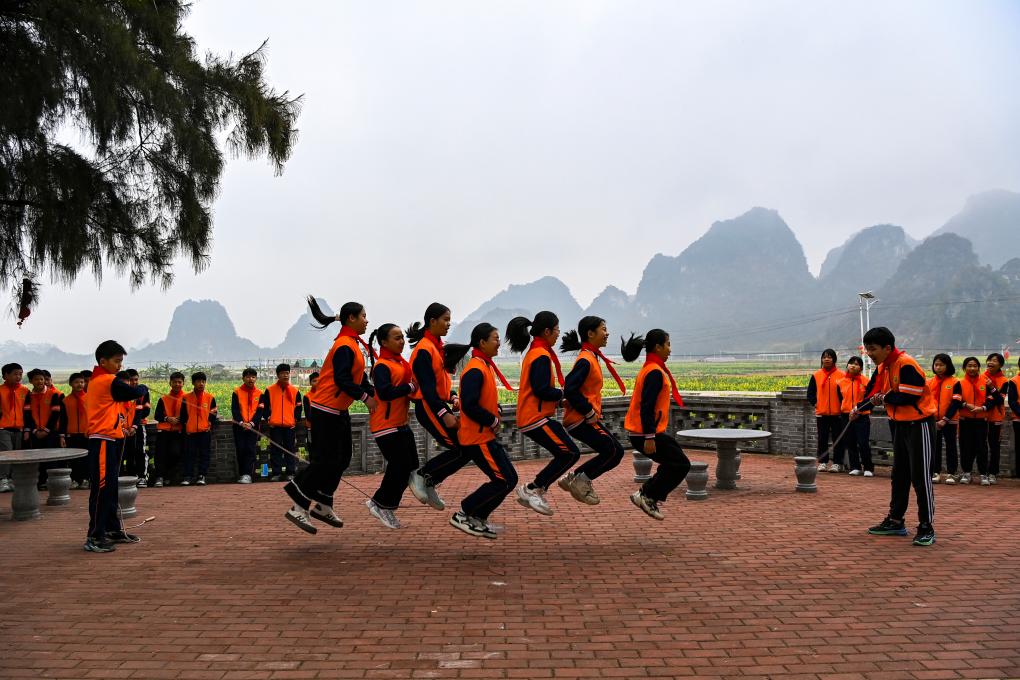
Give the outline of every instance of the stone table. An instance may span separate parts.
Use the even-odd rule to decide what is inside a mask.
[[[15,488],[12,496],[11,507],[14,520],[22,520],[35,519],[41,516],[39,508],[39,494],[37,489],[39,464],[83,457],[87,455],[87,449],[67,448],[51,448],[47,449],[28,449],[0,452],[0,464],[12,464],[12,478]]]
[[[736,489],[738,457],[737,446],[738,442],[769,438],[772,433],[764,430],[725,428],[706,428],[700,429],[681,430],[676,433],[678,437],[702,441],[711,441],[716,444],[717,462],[715,473],[716,478],[715,489]]]

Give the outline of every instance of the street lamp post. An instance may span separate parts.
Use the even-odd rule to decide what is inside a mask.
[[[865,369],[868,369],[870,362],[869,358],[863,350],[863,339],[866,329],[870,329],[870,307],[878,301],[877,297],[870,291],[866,291],[858,293],[861,340],[861,348]]]

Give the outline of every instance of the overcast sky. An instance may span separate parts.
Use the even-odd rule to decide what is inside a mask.
[[[131,346],[164,338],[173,308],[187,298],[216,298],[224,304],[241,334],[266,347],[279,343],[301,310],[301,296],[312,291],[336,307],[350,298],[366,303],[371,321],[409,323],[434,299],[446,302],[460,319],[505,286],[555,274],[584,306],[609,283],[633,293],[648,259],[659,251],[675,256],[711,225],[759,205],[777,209],[798,236],[815,274],[827,251],[861,228],[887,222],[902,225],[914,237],[924,237],[961,208],[966,196],[990,188],[1020,188],[1020,2],[777,2],[632,2],[291,2],[199,0],[185,26],[203,51],[244,53],[269,38],[268,73],[273,86],[306,96],[296,152],[279,178],[264,161],[234,160],[227,168],[215,209],[215,240],[210,267],[198,276],[181,264],[174,288],[131,290],[112,275],[98,289],[86,273],[70,291],[47,284],[40,307],[19,332],[11,322],[0,325],[0,340],[53,343],[68,351],[90,352],[99,340],[112,336]]]

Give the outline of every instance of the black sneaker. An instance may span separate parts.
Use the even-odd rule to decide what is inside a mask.
[[[930,546],[934,544],[936,540],[935,532],[933,526],[929,524],[918,526],[915,537],[913,541],[913,545],[918,546]]]
[[[136,535],[130,534],[124,531],[115,531],[107,533],[107,540],[115,544],[141,543],[141,538]]]
[[[873,535],[894,536],[904,536],[908,535],[908,531],[902,520],[894,520],[887,516],[881,523],[868,529],[868,533]]]
[[[97,539],[93,537],[88,537],[82,548],[87,552],[102,553],[106,553],[116,551],[112,541],[105,539]]]
[[[206,485],[206,480],[204,475],[201,475],[197,477],[196,485],[202,486]]]

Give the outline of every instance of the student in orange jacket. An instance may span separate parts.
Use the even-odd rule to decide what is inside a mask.
[[[931,452],[934,441],[934,423],[935,405],[923,370],[913,358],[895,347],[895,337],[887,327],[875,327],[864,334],[863,345],[877,368],[868,385],[866,396],[849,416],[854,419],[861,413],[868,412],[876,405],[883,404],[887,415],[897,425],[892,429],[894,453],[890,509],[884,520],[868,530],[870,534],[906,536],[905,515],[912,485],[915,493],[919,523],[913,542],[916,546],[931,546],[936,540],[933,523],[935,511],[934,494],[931,478]]]
[[[125,433],[129,426],[125,419],[123,405],[145,395],[140,387],[132,387],[115,376],[121,368],[126,351],[116,341],[108,340],[99,345],[95,353],[98,366],[93,369],[86,404],[89,437],[88,454],[90,472],[89,525],[84,548],[87,552],[104,553],[114,551],[116,544],[141,542],[139,538],[125,531],[118,512],[118,480]]]
[[[154,487],[159,488],[171,483],[171,476],[182,459],[184,448],[184,435],[182,422],[187,408],[185,404],[183,387],[185,377],[183,373],[175,371],[169,377],[169,393],[161,396],[156,405],[154,416],[157,429],[155,447],[155,474]]]
[[[818,471],[841,472],[841,461],[833,460],[832,465],[827,467],[829,460],[828,451],[831,440],[834,444],[839,435],[841,407],[838,391],[839,382],[844,378],[843,372],[837,368],[837,355],[833,349],[829,348],[822,352],[820,369],[811,376],[807,390],[807,400],[815,409],[817,436],[817,456],[819,460]]]
[[[85,404],[84,380],[80,373],[72,373],[68,380],[71,390],[61,402],[60,432],[65,445],[69,448],[87,449],[88,442],[87,431],[87,418]],[[87,488],[88,468],[88,458],[77,458],[71,460],[70,464],[72,484],[71,489]]]
[[[500,339],[498,330],[487,322],[473,327],[470,338],[471,357],[461,375],[461,414],[459,436],[459,445],[489,479],[461,501],[461,509],[451,517],[450,524],[470,535],[494,539],[498,535],[487,521],[491,514],[505,499],[517,484],[518,475],[498,437],[501,425],[501,415],[498,398],[497,377],[506,388],[510,386],[493,361],[499,350]]]
[[[665,518],[658,506],[685,478],[690,469],[690,462],[677,441],[667,431],[670,421],[671,400],[682,408],[683,403],[666,363],[671,351],[669,334],[660,329],[652,329],[643,337],[633,336],[621,346],[621,353],[625,361],[635,361],[644,348],[646,360],[636,379],[624,425],[629,434],[632,447],[659,464],[654,474],[631,498],[632,502],[650,517],[661,521]]]
[[[241,484],[252,484],[257,456],[257,432],[263,418],[264,406],[262,399],[263,392],[257,386],[257,370],[248,366],[242,372],[242,385],[233,391],[231,399],[231,419],[235,422],[232,426],[239,476],[237,482]]]
[[[312,534],[318,532],[312,518],[337,528],[343,527],[343,521],[334,510],[334,496],[343,474],[349,465],[354,451],[349,407],[356,401],[363,401],[371,414],[376,408],[375,391],[368,378],[364,350],[371,357],[373,352],[361,337],[367,329],[368,319],[364,306],[356,302],[346,302],[336,316],[328,316],[322,311],[314,297],[308,296],[307,301],[311,314],[322,330],[338,320],[342,326],[323,362],[319,380],[309,396],[310,415],[316,438],[309,465],[302,470],[283,488],[294,503],[284,516],[301,529]]]
[[[837,462],[843,460],[845,450],[849,452],[849,475],[854,476],[874,477],[874,469],[870,446],[870,416],[864,414],[852,421],[848,418],[855,406],[863,399],[868,380],[862,375],[863,361],[859,356],[851,356],[848,361],[846,373],[838,385],[841,412],[840,431],[847,429],[846,433],[834,449]]]
[[[25,402],[29,389],[21,383],[23,375],[23,367],[16,363],[9,363],[2,367],[3,382],[0,386],[0,451],[18,450],[24,447],[27,437],[24,430]],[[10,465],[0,465],[0,492],[9,492],[13,490],[13,485],[10,480]]]
[[[518,503],[543,515],[552,515],[554,511],[546,498],[547,490],[581,458],[578,448],[561,423],[555,420],[556,412],[563,399],[563,373],[554,348],[560,333],[558,317],[551,311],[540,311],[533,321],[521,316],[511,319],[506,330],[507,343],[513,352],[524,353],[517,397],[516,421],[519,431],[552,455],[550,462],[538,472],[533,481],[519,486],[516,493]]]
[[[386,469],[378,489],[366,503],[370,513],[387,528],[398,529],[402,527],[394,512],[399,506],[403,492],[407,489],[411,473],[418,468],[419,460],[414,435],[409,425],[410,395],[416,390],[411,365],[402,356],[405,344],[404,333],[398,325],[386,322],[370,334],[369,344],[377,340],[380,350],[379,359],[373,363],[372,376],[378,403],[369,420],[370,431],[386,462]]]
[[[1010,417],[1012,422],[1014,451],[1013,478],[1020,478],[1020,370],[1017,373],[1007,384],[1007,399]],[[1018,369],[1020,369],[1020,360],[1018,362]]]
[[[972,469],[976,461],[981,486],[991,485],[988,478],[988,426],[987,413],[993,406],[993,402],[988,392],[988,383],[980,374],[980,360],[976,357],[966,357],[963,363],[965,375],[960,381],[962,405],[959,411],[959,440],[962,474],[960,480],[960,484],[970,484]]]
[[[935,419],[936,435],[932,467],[932,483],[939,483],[943,480],[942,471],[946,472],[944,479],[946,484],[955,485],[958,479],[957,472],[959,468],[957,440],[957,433],[959,421],[959,411],[963,403],[961,383],[955,376],[955,367],[950,356],[944,353],[935,354],[932,364],[933,376],[928,382],[936,407]],[[946,451],[946,465],[943,469],[942,447],[944,443]]]
[[[571,494],[578,501],[592,505],[600,503],[600,499],[593,488],[592,481],[620,464],[625,454],[623,446],[602,420],[602,393],[604,381],[602,363],[610,371],[622,394],[626,395],[625,385],[611,362],[600,350],[607,345],[609,335],[605,320],[596,316],[586,316],[580,320],[577,331],[567,332],[561,343],[561,351],[578,352],[573,366],[565,378],[564,395],[567,404],[564,412],[563,423],[571,437],[585,444],[595,451],[596,455],[581,465],[572,473],[568,473],[559,480],[560,487]]]
[[[291,366],[283,362],[276,367],[277,382],[268,386],[262,395],[262,419],[269,425],[269,438],[279,446],[270,446],[271,481],[289,481],[293,479],[297,470],[297,458],[284,453],[280,447],[288,451],[296,451],[296,426],[301,418],[303,402],[301,393],[290,381]]]
[[[200,370],[191,376],[193,390],[184,395],[181,422],[185,436],[184,461],[184,477],[180,485],[187,486],[193,483],[199,486],[205,486],[211,457],[212,433],[218,419],[218,409],[215,397],[206,391],[207,375]],[[196,462],[198,467],[198,476],[194,476]]]
[[[981,377],[986,381],[987,389],[991,404],[986,414],[988,422],[988,441],[989,457],[988,478],[989,484],[995,485],[1000,472],[1001,441],[1003,424],[1005,420],[1006,405],[1005,403],[1007,378],[1001,370],[1005,363],[1005,359],[1001,353],[990,353],[986,360],[986,370]]]
[[[36,368],[28,372],[28,378],[34,389],[26,395],[24,405],[24,414],[25,430],[29,437],[25,448],[42,449],[58,448],[59,444],[59,420],[60,410],[58,394],[46,388],[45,375],[41,369]],[[64,467],[65,461],[55,461],[51,463],[40,464],[38,474],[38,490],[46,489],[47,469]]]

